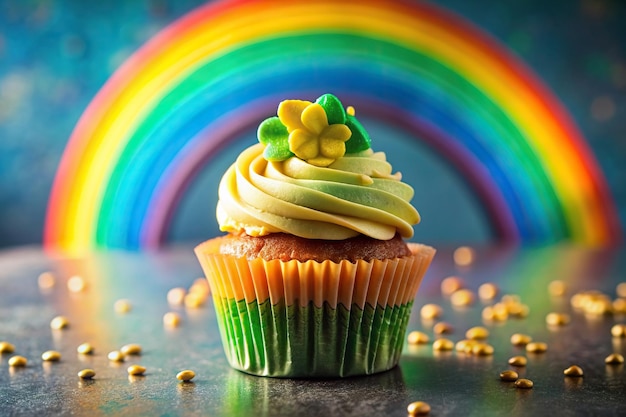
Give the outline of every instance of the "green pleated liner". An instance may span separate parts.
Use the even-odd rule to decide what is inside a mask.
[[[275,377],[341,377],[373,374],[391,369],[398,364],[413,301],[420,283],[435,253],[434,249],[424,245],[410,244],[413,255],[398,259],[334,263],[330,262],[268,261],[260,259],[251,260],[216,254],[210,240],[195,248],[211,287],[221,336],[227,358],[233,368],[255,375]]]

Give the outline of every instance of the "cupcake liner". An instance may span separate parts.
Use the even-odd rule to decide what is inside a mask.
[[[395,366],[398,362],[413,301],[422,278],[436,251],[426,245],[408,244],[413,255],[397,259],[349,262],[288,261],[239,258],[218,253],[219,242],[210,240],[196,247],[196,253],[210,284],[225,352],[232,367],[251,374],[278,377],[338,377],[369,374],[385,371]]]

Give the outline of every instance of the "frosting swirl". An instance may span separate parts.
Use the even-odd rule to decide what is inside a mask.
[[[259,128],[259,143],[244,150],[224,175],[219,186],[219,199],[216,212],[221,231],[235,233],[245,233],[251,236],[260,236],[281,232],[309,239],[341,240],[361,234],[380,240],[392,239],[397,233],[407,239],[413,235],[413,225],[420,221],[419,213],[410,203],[414,190],[402,181],[399,173],[393,174],[384,152],[373,152],[369,145],[369,139],[352,114],[346,114],[338,100],[333,95],[324,95],[315,103],[292,100],[282,102],[278,111],[279,117],[267,119]],[[353,151],[345,154],[346,149]]]

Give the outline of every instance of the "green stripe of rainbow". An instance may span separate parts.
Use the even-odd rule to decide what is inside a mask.
[[[115,73],[91,103],[74,130],[60,164],[49,201],[44,240],[46,247],[77,253],[95,247],[152,247],[161,244],[177,203],[192,177],[229,139],[275,111],[276,101],[290,97],[313,98],[328,91],[336,94],[345,102],[358,104],[359,114],[379,118],[405,128],[433,146],[468,179],[483,203],[499,239],[527,242],[548,242],[565,239],[597,246],[620,241],[619,223],[607,186],[582,136],[561,105],[521,62],[476,28],[431,4],[397,1],[351,0],[339,2],[320,0],[286,2],[233,0],[209,3],[171,25],[140,49]]]

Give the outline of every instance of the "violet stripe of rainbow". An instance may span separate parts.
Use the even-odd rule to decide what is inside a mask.
[[[171,184],[182,184],[190,179],[171,173],[183,164],[182,155],[195,154],[191,146],[211,139],[209,126],[223,132],[228,118],[202,119],[213,114],[200,99],[215,100],[222,85],[220,105],[224,113],[234,116],[252,100],[263,103],[280,93],[318,93],[308,81],[317,81],[317,89],[343,86],[356,73],[355,84],[366,87],[357,94],[367,101],[358,107],[372,108],[372,103],[396,101],[399,111],[409,115],[404,124],[423,132],[450,120],[440,135],[424,138],[441,151],[456,149],[454,161],[463,153],[474,155],[460,170],[476,172],[470,181],[478,183],[488,175],[505,174],[484,183],[499,190],[479,190],[490,213],[498,212],[497,202],[509,206],[493,228],[503,233],[514,234],[523,241],[567,238],[590,244],[605,244],[620,240],[617,216],[604,179],[582,137],[560,104],[519,61],[468,23],[433,6],[419,3],[387,2],[366,1],[336,3],[327,1],[289,2],[230,1],[210,3],[174,23],[137,52],[113,76],[88,107],[70,139],[56,177],[47,213],[45,243],[72,252],[95,246],[139,246],[156,238],[139,230],[154,227],[163,231],[164,224],[149,224],[149,218],[164,222],[172,211],[174,193],[164,194],[170,177],[178,179]],[[334,52],[338,67],[320,65],[318,78],[305,77],[304,67],[282,68],[281,87],[271,92],[259,90],[255,98],[239,90],[253,86],[255,79],[272,79],[258,63],[281,70],[281,57],[301,54],[312,62],[329,62],[328,51]],[[355,67],[360,58],[404,76],[392,81],[383,80]],[[244,54],[245,50],[254,64],[245,72],[219,66],[219,60]],[[389,81],[398,92],[410,91],[421,100],[404,103],[401,94],[378,97],[375,87]],[[359,57],[351,43],[353,39],[387,45],[380,53],[365,47],[370,54]],[[302,49],[284,50],[286,44],[299,49],[307,35],[326,36],[335,49],[319,42]],[[416,67],[400,51],[434,64],[430,67]],[[111,219],[121,222],[118,233],[108,234]],[[159,116],[161,132],[154,132],[147,121],[153,121]],[[465,82],[466,91],[451,92],[459,86],[451,75]],[[257,47],[265,46],[264,56],[254,56],[251,52]],[[159,107],[171,95],[173,106]],[[181,134],[181,142],[171,143],[174,133]],[[106,204],[122,208],[122,217],[113,209]],[[159,208],[150,205],[155,201],[168,204]],[[467,109],[470,103],[480,104],[477,109]],[[533,224],[538,215],[546,221]],[[123,217],[130,207],[134,214]]]

